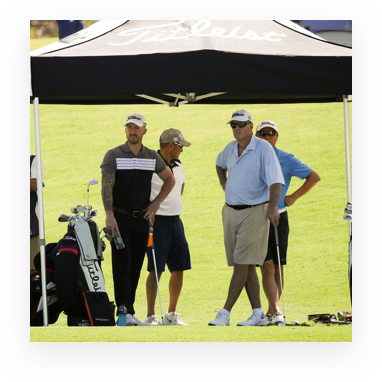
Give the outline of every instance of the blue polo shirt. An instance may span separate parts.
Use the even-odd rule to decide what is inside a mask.
[[[279,161],[281,167],[285,182],[285,184],[282,188],[280,198],[278,205],[278,210],[285,208],[286,206],[284,202],[285,197],[289,188],[292,176],[295,176],[301,179],[306,179],[311,172],[313,170],[305,164],[302,163],[299,159],[295,158],[293,154],[287,153],[276,148],[274,150]]]
[[[227,204],[234,205],[254,205],[269,201],[270,193],[270,186],[276,183],[285,184],[281,169],[280,164],[273,148],[268,142],[253,135],[250,142],[240,157],[238,155],[238,145],[237,141],[230,142],[221,153],[217,156],[216,165],[228,171],[228,175],[225,192],[225,200]]]

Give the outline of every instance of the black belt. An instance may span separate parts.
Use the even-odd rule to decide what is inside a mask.
[[[264,202],[259,204],[253,205],[230,205],[226,203],[227,206],[236,210],[241,210],[254,207],[265,204],[269,203],[269,201]]]
[[[123,214],[131,216],[134,218],[143,218],[145,213],[145,211],[132,211],[127,209],[115,207],[113,207],[113,211]]]
[[[169,216],[159,215],[155,215],[155,219],[171,221],[176,221],[180,219],[179,215]]]

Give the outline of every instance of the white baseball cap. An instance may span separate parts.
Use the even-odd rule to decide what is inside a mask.
[[[226,123],[228,124],[232,121],[236,120],[237,121],[248,121],[252,123],[252,118],[248,111],[241,109],[236,111],[232,114],[232,118]]]
[[[273,121],[269,120],[262,120],[258,125],[256,130],[257,132],[261,130],[266,127],[269,127],[273,129],[278,133],[278,130],[276,125]]]
[[[131,114],[126,117],[126,122],[124,126],[125,126],[129,123],[133,123],[140,127],[148,125],[146,124],[146,120],[145,118],[142,114],[134,113],[135,114]]]

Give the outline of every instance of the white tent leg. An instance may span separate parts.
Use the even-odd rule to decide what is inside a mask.
[[[344,117],[345,139],[345,144],[346,166],[347,188],[347,202],[352,204],[352,188],[351,165],[351,161],[350,138],[349,114],[348,95],[343,96],[344,113]],[[348,221],[349,238],[350,240],[351,228],[351,221]]]
[[[37,165],[37,194],[38,198],[39,230],[40,247],[41,269],[42,296],[43,302],[43,325],[48,327],[47,295],[46,286],[46,270],[45,247],[44,215],[43,204],[42,170],[41,149],[40,135],[39,114],[39,100],[37,96],[34,100],[34,112],[35,142]]]

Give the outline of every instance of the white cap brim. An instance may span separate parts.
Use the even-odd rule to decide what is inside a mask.
[[[277,132],[278,134],[278,130],[276,125],[273,121],[269,121],[269,123],[268,124],[266,119],[265,121],[260,122],[256,129],[256,132],[260,131],[265,128],[267,127],[271,128]]]
[[[248,121],[251,123],[253,123],[251,114],[246,110],[242,109],[239,109],[232,114],[232,118],[226,123],[228,124],[233,121],[245,122]]]
[[[233,121],[245,122],[248,121],[251,123],[253,122],[247,118],[242,117],[238,116],[240,117],[235,117],[231,119],[231,120],[227,122],[227,124],[231,123]]]
[[[132,119],[128,121],[124,126],[126,126],[130,123],[133,123],[140,127],[145,126],[147,125],[143,122],[138,120]]]

